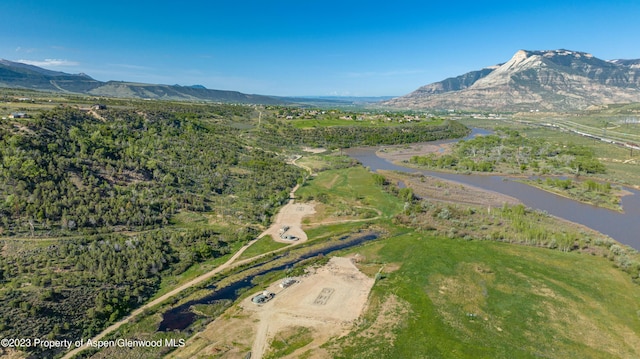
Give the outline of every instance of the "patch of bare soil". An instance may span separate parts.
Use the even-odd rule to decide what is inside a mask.
[[[385,147],[377,151],[376,155],[392,162],[409,160],[412,156],[423,155],[430,153],[446,154],[451,152],[452,143],[437,144],[429,143],[416,143],[416,144],[392,146]]]
[[[315,333],[313,342],[302,348],[298,352],[306,351],[313,347],[317,347],[326,342],[329,338],[346,334],[354,322],[360,315],[365,305],[370,290],[374,283],[374,279],[368,277],[358,270],[350,258],[333,257],[328,264],[318,269],[315,273],[303,278],[299,278],[300,282],[286,289],[281,289],[276,282],[266,290],[276,293],[275,299],[261,306],[257,306],[248,299],[241,304],[248,312],[254,312],[256,317],[260,319],[257,334],[252,349],[252,358],[260,358],[266,351],[275,333],[286,327],[295,325],[311,328]]]
[[[106,122],[105,118],[103,117],[98,113],[94,110],[90,110],[87,112],[95,118],[103,122]]]
[[[304,217],[315,213],[314,205],[307,203],[296,203],[292,198],[278,213],[271,227],[262,233],[259,238],[270,234],[275,241],[285,243],[305,242],[308,238],[306,234],[302,229],[301,224]],[[286,238],[295,238],[295,240],[289,239],[283,239]]]
[[[339,179],[339,175],[337,174],[336,174],[329,183],[322,185],[326,188],[329,189],[333,188],[333,187],[338,179]]]
[[[319,148],[303,147],[303,151],[308,152],[315,154],[322,153],[328,151],[324,148]]]
[[[391,345],[395,338],[392,329],[404,321],[402,319],[409,315],[410,311],[409,303],[403,301],[395,295],[391,294],[385,298],[384,302],[381,303],[380,310],[375,320],[371,326],[361,333],[361,336],[383,338]]]
[[[415,195],[419,197],[446,202],[497,207],[507,204],[513,205],[521,203],[518,199],[506,195],[451,181],[428,176],[409,174],[401,174],[396,172],[379,170],[378,172],[392,182],[402,182],[407,187],[412,189]]]
[[[82,190],[86,188],[82,182],[82,180],[78,174],[74,172],[69,172],[69,178],[72,183],[80,190]]]
[[[273,340],[294,327],[308,328],[313,335],[313,340],[305,346],[294,351],[287,357],[296,358],[303,353],[310,353],[311,358],[330,357],[326,351],[317,348],[332,338],[347,334],[364,309],[370,291],[374,283],[374,279],[367,276],[359,271],[350,258],[333,257],[327,264],[304,276],[295,278],[298,282],[286,288],[281,288],[280,282],[273,283],[266,290],[275,294],[273,299],[261,305],[253,303],[251,295],[237,306],[230,309],[209,325],[205,331],[194,336],[185,347],[171,354],[170,358],[182,358],[205,357],[213,355],[222,358],[243,358],[250,350],[252,359],[261,358],[269,351],[269,347]]]
[[[167,358],[174,358],[187,359],[199,357],[207,358],[212,356],[218,358],[244,358],[247,353],[251,351],[251,347],[255,336],[257,324],[256,321],[247,315],[242,308],[236,307],[232,307],[221,316],[208,325],[207,329],[195,335],[187,341],[186,346],[171,353]]]

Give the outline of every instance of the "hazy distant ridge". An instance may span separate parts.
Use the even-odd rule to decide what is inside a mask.
[[[278,98],[269,96],[245,94],[240,92],[208,89],[200,85],[189,86],[149,84],[115,81],[102,82],[94,79],[85,74],[70,74],[47,70],[36,66],[0,59],[0,87],[19,88],[24,88],[36,90],[85,94],[100,96],[151,99],[203,101],[268,104],[283,104],[287,102]]]

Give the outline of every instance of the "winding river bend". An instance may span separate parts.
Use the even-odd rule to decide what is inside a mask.
[[[613,238],[619,242],[640,250],[640,192],[634,189],[624,188],[633,194],[622,197],[622,203],[624,214],[614,211],[585,204],[544,191],[509,179],[503,176],[470,175],[442,173],[415,169],[392,163],[377,156],[376,151],[381,147],[364,147],[344,150],[344,152],[373,171],[382,170],[391,170],[409,173],[418,173],[453,181],[508,195],[516,198],[529,207],[545,211],[555,216],[590,227]],[[480,129],[474,129],[466,139],[479,135],[484,135],[491,132]],[[435,141],[433,144],[452,143],[458,140]]]

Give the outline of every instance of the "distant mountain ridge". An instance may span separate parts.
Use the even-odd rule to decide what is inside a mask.
[[[584,109],[590,106],[611,103],[640,102],[640,60],[601,60],[588,53],[561,49],[559,50],[537,51],[520,50],[507,62],[421,87],[412,93],[382,103],[383,105],[406,108],[521,111],[526,110],[544,110],[555,111]]]
[[[85,74],[71,74],[49,70],[27,64],[0,59],[0,87],[17,88],[23,88],[35,90],[84,94],[99,96],[152,99],[225,102],[259,104],[285,104],[290,102],[284,99],[269,96],[245,94],[237,91],[214,90],[208,89],[201,85],[186,86],[149,84],[115,81],[104,82],[96,80]]]

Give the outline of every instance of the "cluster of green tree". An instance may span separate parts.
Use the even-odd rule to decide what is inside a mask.
[[[583,189],[590,192],[611,193],[612,187],[610,183],[600,183],[590,179],[582,182],[581,184],[570,179],[554,178],[545,178],[544,184],[550,187],[561,188],[559,189],[567,190],[579,186]]]
[[[547,186],[559,188],[566,190],[573,187],[573,181],[570,179],[550,178],[546,178],[545,183]]]
[[[610,183],[605,183],[597,182],[593,180],[579,181],[566,178],[547,178],[543,181],[542,177],[535,180],[520,180],[523,182],[539,188],[563,195],[578,201],[614,210],[621,210],[619,195],[613,191]]]
[[[288,145],[292,144],[316,147],[339,148],[347,148],[357,146],[368,146],[384,144],[396,144],[422,142],[451,138],[457,138],[468,134],[469,129],[455,121],[445,121],[437,126],[423,123],[400,125],[384,127],[356,127],[344,126],[297,129],[289,124],[270,119],[266,125],[262,127],[260,133],[264,140],[279,145]]]
[[[612,189],[612,187],[610,183],[602,183],[591,180],[586,180],[583,184],[586,190],[591,191],[605,193],[610,193]]]
[[[178,210],[209,211],[220,197],[236,196],[238,205],[229,206],[249,221],[264,222],[272,214],[269,210],[286,198],[289,190],[302,175],[302,170],[289,165],[272,153],[248,147],[242,140],[240,131],[224,124],[207,122],[202,116],[210,116],[211,111],[187,112],[167,105],[167,108],[146,109],[108,110],[100,114],[106,121],[101,121],[83,112],[69,108],[58,108],[17,124],[3,123],[0,127],[0,191],[4,200],[0,204],[0,225],[6,234],[44,230],[97,230],[119,226],[130,228],[152,228],[167,224],[170,217]],[[247,110],[242,107],[227,105],[217,112],[219,116],[245,115]]]
[[[482,160],[474,160],[470,158],[460,158],[456,155],[446,154],[438,156],[433,154],[431,154],[424,156],[413,156],[410,160],[411,163],[432,168],[456,170],[480,172],[493,172],[494,168],[494,162]]]
[[[571,173],[576,174],[585,173],[589,174],[604,173],[606,169],[602,163],[596,158],[592,149],[586,146],[569,143],[552,144],[542,139],[533,139],[521,136],[516,130],[500,129],[497,135],[480,136],[470,140],[461,141],[456,144],[453,153],[442,155],[430,154],[426,156],[415,156],[410,159],[410,163],[435,168],[465,171],[492,172],[502,167],[510,167],[523,172],[527,170],[540,173]]]
[[[235,241],[248,241],[258,233],[245,227],[240,230],[231,230],[221,233],[206,229],[196,229],[183,231],[155,230],[132,236],[113,234],[104,234],[73,240],[61,240],[47,246],[28,245],[18,248],[16,242],[0,243],[15,249],[0,257],[0,280],[3,284],[0,309],[0,333],[5,337],[66,339],[73,340],[94,335],[109,323],[113,322],[148,299],[158,288],[162,276],[182,273],[193,264],[230,253],[230,244]],[[40,351],[46,348],[29,348],[31,352],[39,357],[53,357],[54,351]]]

